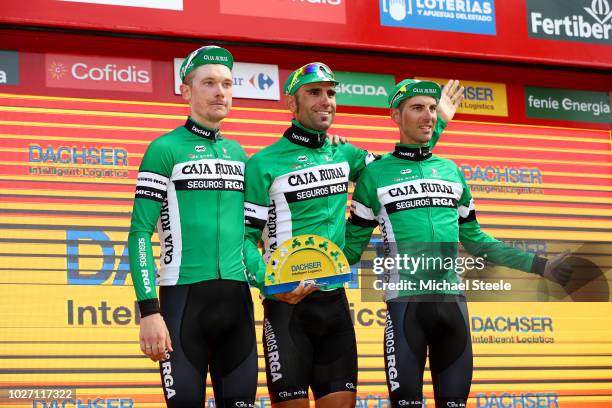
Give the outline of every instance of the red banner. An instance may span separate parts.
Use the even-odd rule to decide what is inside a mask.
[[[581,4],[560,7],[562,12],[549,8],[547,0],[541,0],[544,9],[534,7],[535,2],[490,0],[475,0],[468,2],[410,0],[349,1],[345,0],[267,0],[255,2],[249,0],[173,1],[173,10],[154,0],[141,0],[132,3],[121,0],[32,0],[28,1],[8,0],[3,6],[0,23],[128,32],[132,33],[290,44],[433,55],[455,56],[488,59],[608,68],[612,67],[612,49],[609,38],[608,17],[589,13],[590,0],[575,0]],[[564,28],[564,21],[580,21],[601,38],[584,38],[583,33],[568,39],[567,32],[549,31],[550,26]]]

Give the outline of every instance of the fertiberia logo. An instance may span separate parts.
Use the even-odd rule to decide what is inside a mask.
[[[609,0],[574,0],[561,2],[557,0],[527,0],[527,16],[529,28],[529,37],[536,38],[586,42],[611,45],[612,29],[612,8]]]

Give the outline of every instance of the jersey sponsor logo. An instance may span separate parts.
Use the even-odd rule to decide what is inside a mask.
[[[452,195],[454,191],[450,185],[437,184],[433,183],[424,182],[420,184],[420,191],[415,188],[419,185],[411,184],[401,187],[395,188],[391,188],[388,190],[390,197],[406,196],[415,195],[421,193],[442,193]]]
[[[136,190],[135,198],[142,198],[162,202],[166,199],[166,192],[162,190],[156,189],[150,187],[138,186]]]
[[[306,156],[298,156],[297,160],[300,162],[306,162],[308,159],[308,157]]]
[[[242,401],[236,401],[234,405],[235,407],[240,408],[255,408],[255,406],[253,403]]]
[[[170,222],[169,205],[167,199],[162,205],[162,207],[160,213],[160,219],[159,219],[161,227],[162,227],[162,231],[167,232],[165,231],[170,231],[171,227],[170,226]]]
[[[459,200],[463,192],[463,188],[461,184],[444,180],[432,179],[420,179],[378,188],[379,201],[386,207],[388,211],[395,212],[404,209],[428,207],[451,207],[456,208]]]
[[[457,208],[457,200],[452,198],[438,197],[426,197],[422,198],[415,198],[406,200],[396,201],[385,205],[388,214],[390,214],[405,210],[432,207],[436,207]]]
[[[400,174],[404,175],[406,174],[410,174],[412,173],[412,169],[404,169],[400,171]]]
[[[307,390],[303,390],[287,391],[282,391],[278,392],[278,397],[282,399],[287,399],[297,397],[308,398],[308,394]]]
[[[171,363],[168,358],[170,358],[169,353],[166,353],[166,361],[163,361],[161,365],[162,369],[162,378],[164,390],[166,391],[166,398],[169,399],[176,395],[176,391],[172,388],[171,388],[174,384],[174,379],[172,375],[172,368]]]
[[[297,134],[293,132],[290,134],[291,138],[297,141],[300,141],[304,143],[309,143],[312,141],[306,136]]]
[[[348,178],[344,171],[343,167],[337,167],[335,168],[323,168],[316,171],[311,171],[300,173],[293,174],[288,177],[288,184],[291,186],[307,185],[311,183],[315,183],[321,181],[325,181],[337,179]]]
[[[171,265],[173,258],[173,253],[174,249],[172,233],[171,228],[170,215],[169,204],[167,200],[165,200],[162,205],[160,212],[159,225],[161,227],[161,231],[158,230],[160,238],[160,242],[162,246],[161,251],[161,261],[166,265]]]
[[[348,192],[348,183],[339,183],[330,185],[326,185],[319,187],[315,187],[303,190],[285,193],[285,196],[288,203],[290,203],[312,199],[334,195],[339,194],[344,194]]]
[[[231,175],[244,177],[243,170],[243,166],[236,164],[215,162],[211,160],[207,162],[202,162],[192,163],[182,166],[181,173],[185,175]]]
[[[244,185],[243,181],[239,180],[211,179],[192,179],[190,180],[178,180],[174,181],[176,190],[214,190],[237,191],[244,191]]]
[[[266,357],[268,361],[268,369],[273,383],[279,380],[283,377],[282,373],[280,372],[281,368],[280,359],[276,337],[272,325],[266,317],[264,320],[264,344]]]
[[[416,155],[416,153],[415,152],[399,150],[396,150],[397,153],[402,156],[414,158]]]
[[[395,348],[394,329],[393,322],[390,316],[388,315],[386,320],[384,332],[386,369],[387,369],[388,384],[391,391],[394,391],[400,387],[399,381],[396,381],[398,376],[398,372],[396,366]]]
[[[264,229],[267,221],[268,215],[268,206],[263,206],[257,205],[249,202],[245,202],[244,206],[245,214],[245,224],[262,230]]]
[[[272,200],[268,211],[267,230],[267,239],[266,241],[269,247],[267,252],[265,253],[270,254],[276,249],[277,245],[277,224],[276,201]]]
[[[159,185],[159,188],[167,188],[167,182],[165,177],[157,176],[150,173],[146,173],[142,172],[137,175],[137,182],[144,185],[141,186],[143,187],[147,184]]]
[[[194,133],[205,137],[208,138],[213,138],[215,134],[214,132],[203,129],[200,128],[194,125],[193,124],[190,130]],[[196,150],[197,152],[197,148],[196,146]]]
[[[206,151],[206,147],[201,145],[197,145],[196,147],[195,145],[195,151],[198,152],[204,152]]]
[[[349,165],[345,162],[331,164],[322,164],[302,169],[287,173],[275,178],[269,190],[270,197],[275,198],[279,196],[292,197],[295,202],[295,193],[300,190],[306,190],[319,187],[331,186],[340,183],[348,183]],[[333,187],[328,189],[327,193],[320,191],[321,196],[341,193],[345,191]]]
[[[148,269],[146,245],[146,241],[144,237],[138,238],[138,255],[140,270],[143,281],[144,288],[146,294],[149,294],[152,290],[149,278]]]

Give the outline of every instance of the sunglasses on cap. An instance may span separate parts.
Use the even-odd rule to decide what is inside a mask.
[[[313,62],[305,65],[296,70],[292,75],[292,77],[286,92],[290,94],[294,86],[298,83],[300,78],[310,74],[322,72],[322,78],[329,78],[334,81],[335,77],[333,72],[326,64],[319,62]]]

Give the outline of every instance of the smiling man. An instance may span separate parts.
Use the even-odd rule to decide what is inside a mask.
[[[435,82],[406,79],[396,85],[389,98],[391,118],[398,128],[399,140],[393,151],[363,170],[353,194],[350,217],[346,226],[346,244],[344,251],[351,265],[358,261],[375,227],[380,226],[384,252],[384,261],[399,257],[413,261],[425,257],[441,261],[430,268],[424,265],[403,269],[397,263],[383,269],[382,281],[387,309],[384,337],[385,366],[391,407],[423,407],[423,374],[428,356],[434,389],[435,407],[466,408],[472,378],[472,351],[467,306],[463,292],[457,288],[461,282],[460,269],[448,264],[447,259],[457,260],[457,243],[461,242],[467,251],[497,264],[537,274],[555,282],[566,283],[570,273],[561,263],[565,252],[550,260],[505,245],[483,232],[478,224],[473,199],[461,172],[452,161],[432,155],[430,144],[438,118],[437,107],[443,92]],[[443,285],[430,285],[437,282]]]
[[[314,234],[329,239],[340,247],[344,247],[344,225],[349,181],[354,181],[375,156],[350,144],[333,145],[327,139],[326,132],[333,122],[336,112],[336,80],[330,68],[321,63],[310,63],[292,72],[284,85],[287,105],[293,116],[291,125],[277,142],[263,149],[250,158],[245,177],[245,220],[246,224],[245,257],[249,281],[259,288],[263,288],[265,264],[279,245],[297,235]],[[357,353],[354,329],[346,296],[342,284],[319,287],[301,285],[291,292],[278,294],[264,299],[264,347],[268,388],[274,408],[309,407],[308,392],[312,390],[318,408],[354,408],[357,382]],[[457,107],[446,97],[444,118],[451,119]],[[435,143],[447,122],[440,120],[433,131]],[[263,261],[257,247],[261,240],[264,248]]]
[[[160,370],[167,406],[174,408],[204,407],[206,373],[210,370],[217,407],[254,407],[257,378],[257,360],[252,299],[245,276],[242,252],[244,239],[244,172],[246,155],[239,143],[224,138],[219,131],[220,123],[231,110],[233,56],[224,48],[208,46],[197,49],[188,55],[180,68],[181,94],[190,105],[190,114],[184,125],[154,140],[147,149],[139,170],[128,242],[132,277],[140,309],[140,349],[154,361],[160,361]],[[160,242],[160,266],[156,277],[150,237],[156,226]],[[156,280],[160,287],[158,300],[155,287]]]

